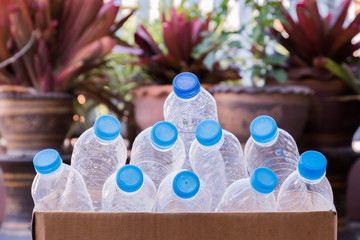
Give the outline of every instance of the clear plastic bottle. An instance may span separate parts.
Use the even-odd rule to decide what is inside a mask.
[[[210,212],[211,208],[211,193],[208,189],[204,182],[199,179],[196,174],[190,171],[186,170],[182,170],[171,173],[167,176],[162,182],[159,187],[158,191],[157,202],[157,212]]]
[[[54,211],[89,212],[94,211],[89,193],[87,191],[83,178],[75,169],[68,165],[62,163],[62,160],[56,150],[50,149],[45,149],[36,154],[33,160],[34,167],[37,173],[33,181],[31,189],[31,194],[35,204],[34,211]]]
[[[227,187],[235,181],[242,178],[247,178],[248,176],[241,146],[237,138],[232,134],[226,130],[222,130],[220,124],[214,120],[204,120],[197,125],[195,132],[196,138],[191,145],[189,157],[192,168],[202,181],[204,181],[210,189],[212,193],[212,208],[214,211]]]
[[[202,120],[211,119],[218,121],[217,106],[214,98],[209,92],[202,88],[196,75],[188,72],[177,74],[173,81],[173,92],[170,93],[166,100],[163,108],[164,110],[164,119],[172,123],[177,127],[179,134],[184,141],[186,152],[186,157],[182,169],[192,170],[189,161],[189,151],[191,144],[195,138],[195,128]]]
[[[102,194],[102,211],[109,212],[151,212],[155,204],[156,198],[156,188],[152,180],[137,167],[133,165],[125,165],[116,173],[110,176],[108,180],[105,182]]]
[[[238,180],[230,185],[227,189],[222,198],[216,209],[216,212],[276,212],[276,199],[273,192],[278,182],[277,177],[274,172],[267,168],[258,168],[253,173],[250,178],[242,179]]]
[[[300,157],[297,170],[290,174],[283,184],[278,195],[277,206],[278,211],[294,212],[293,211],[299,212],[308,211],[322,211],[335,210],[333,203],[333,194],[331,186],[329,182],[325,176],[327,161],[324,155],[316,151],[305,151]]]
[[[146,129],[139,134],[134,141],[131,153],[131,164],[138,166],[141,170],[151,178],[157,188],[158,188],[162,180],[169,174],[174,171],[181,169],[185,158],[185,148],[182,139],[178,136],[178,132],[176,128],[172,123],[165,121],[160,121],[153,126]]]
[[[265,167],[274,171],[278,178],[278,184],[274,192],[275,196],[277,197],[279,189],[289,174],[296,170],[299,154],[296,143],[289,133],[282,129],[278,128],[274,119],[269,116],[264,115],[258,117],[253,120],[250,126],[250,131],[251,135],[245,146],[244,153],[245,158],[249,175],[251,175],[258,167]]]
[[[121,124],[115,117],[108,115],[104,115],[97,118],[93,127],[85,131],[79,138],[75,144],[71,161],[71,166],[78,170],[83,177],[89,193],[91,197],[95,211],[99,211],[101,208],[101,202],[103,186],[106,180],[122,166],[125,165],[127,154],[127,149],[123,139],[120,134]]]

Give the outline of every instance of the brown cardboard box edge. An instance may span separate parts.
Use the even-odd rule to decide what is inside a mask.
[[[135,240],[231,240],[243,239],[250,240],[267,240],[271,239],[280,240],[311,240],[315,239],[328,240],[337,240],[337,212],[325,211],[323,212],[301,212],[289,213],[285,212],[265,213],[86,213],[64,212],[34,212],[32,222],[32,236],[34,240],[79,240],[83,239],[106,240],[118,239]]]

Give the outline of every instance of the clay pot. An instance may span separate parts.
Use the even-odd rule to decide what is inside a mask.
[[[134,112],[135,120],[141,131],[155,124],[156,122],[164,120],[163,111],[163,106],[167,96],[171,93],[172,89],[172,85],[156,85],[152,86],[146,86],[138,88],[132,91],[135,97]]]
[[[341,81],[336,79],[324,82],[318,80],[308,79],[295,82],[313,89],[314,93],[311,100],[310,114],[305,128],[304,133],[299,142],[299,147],[303,149],[315,149],[321,151],[326,151],[333,148],[347,148],[351,146],[352,137],[360,123],[360,96],[344,96],[344,85]],[[296,83],[290,80],[289,83]]]
[[[135,119],[136,123],[140,130],[144,130],[148,127],[153,126],[156,122],[164,120],[163,111],[163,106],[167,97],[172,91],[172,85],[153,85],[151,86],[146,86],[134,89],[132,93],[135,97],[134,111]],[[207,84],[200,84],[204,88],[208,90],[214,85]]]
[[[219,121],[222,127],[236,135],[243,147],[250,136],[250,132],[249,128],[253,119],[261,115],[268,115],[272,117],[276,120],[278,127],[286,130],[293,136],[295,140],[300,137],[304,128],[308,116],[312,92],[309,88],[300,86],[285,86],[281,85],[267,86],[261,88],[227,85],[216,85],[211,90],[217,103]]]
[[[34,204],[31,194],[31,188],[33,180],[36,174],[33,164],[33,159],[34,155],[0,155],[0,165],[3,172],[3,177],[0,175],[0,197],[2,197],[2,192],[6,190],[6,214],[0,230],[0,239],[31,239],[31,221]],[[70,155],[61,154],[61,158],[65,164],[70,164]],[[5,205],[2,205],[4,200],[0,198],[0,220],[2,220],[3,208]]]
[[[63,143],[66,134],[72,123],[73,112],[73,96],[68,94],[60,93],[0,93],[0,130],[7,143],[7,154],[11,155],[28,154],[33,154],[45,148],[54,148],[59,150]]]

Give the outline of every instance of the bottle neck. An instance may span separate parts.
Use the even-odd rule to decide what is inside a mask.
[[[199,190],[193,197],[187,198],[182,198],[178,196],[175,192],[173,188],[172,189],[173,194],[179,201],[186,202],[190,202],[194,200],[198,195],[200,191],[200,188]]]
[[[224,135],[222,135],[221,139],[215,144],[211,146],[207,146],[203,145],[198,142],[200,147],[205,150],[210,151],[218,150],[219,149],[223,146],[224,142]]]
[[[140,190],[141,192],[144,185],[144,181],[146,180],[144,180],[140,188],[137,190],[133,192],[127,192],[123,190],[119,187],[117,186],[119,191],[120,191],[125,195],[134,195],[140,192]]]
[[[255,143],[256,144],[259,146],[263,147],[267,147],[271,146],[278,140],[279,134],[279,129],[277,129],[276,135],[274,139],[271,141],[266,143],[262,143],[258,142],[253,139],[253,140]]]
[[[249,182],[250,186],[249,190],[250,194],[256,198],[264,198],[268,196],[270,196],[268,195],[272,193],[264,194],[266,193],[261,193],[255,190],[251,185],[250,180]]]
[[[107,141],[99,138],[98,136],[94,135],[96,140],[97,140],[97,142],[103,145],[109,145],[113,143],[116,139]]]
[[[176,145],[179,140],[177,139],[173,145],[171,147],[167,148],[161,148],[157,146],[151,141],[150,136],[149,137],[149,138],[152,148],[157,151],[162,152],[167,152],[171,150]]]
[[[37,172],[39,174],[44,177],[53,177],[55,175],[61,175],[61,173],[62,173],[64,169],[64,165],[62,161],[60,165],[54,172],[53,172],[45,174]]]
[[[322,181],[326,174],[325,172],[324,174],[321,178],[314,180],[312,180],[305,178],[300,174],[298,169],[296,170],[298,175],[298,176],[301,181],[307,184],[316,184]]]
[[[176,95],[175,91],[174,94],[176,97],[178,99],[184,102],[188,102],[196,100],[198,96],[199,96],[202,89],[203,88],[201,88],[198,94],[191,98],[185,99],[186,98],[182,98]]]

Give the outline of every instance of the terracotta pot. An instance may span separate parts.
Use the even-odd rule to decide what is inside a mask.
[[[315,149],[321,151],[326,151],[330,148],[346,148],[351,146],[352,137],[360,123],[360,96],[358,96],[347,98],[343,96],[344,90],[344,85],[340,80],[320,81],[319,80],[307,79],[308,80],[294,81],[289,81],[290,84],[295,82],[304,86],[310,87],[314,92],[311,102],[310,114],[305,128],[304,133],[299,142],[299,147],[303,149]]]
[[[155,124],[156,122],[164,120],[163,111],[163,106],[165,101],[167,97],[172,91],[172,85],[154,85],[152,86],[146,86],[138,88],[133,90],[133,94],[135,97],[135,104],[134,111],[135,119],[136,123],[140,130],[143,130]],[[201,84],[202,88],[209,89],[214,85],[206,84]]]
[[[0,230],[0,239],[31,239],[31,221],[34,204],[31,194],[31,186],[36,173],[32,162],[34,155],[9,155],[0,155],[0,163],[3,173],[3,178],[1,177],[0,181],[4,182],[6,193],[6,214]],[[70,155],[60,154],[64,163],[70,164]]]
[[[0,129],[2,136],[7,140],[7,154],[32,154],[44,148],[51,148],[60,149],[63,143],[66,134],[72,122],[73,112],[73,96],[61,93],[23,93],[19,94],[13,93],[2,93],[0,96]]]
[[[216,85],[211,90],[217,103],[219,121],[222,127],[237,136],[243,147],[250,136],[249,128],[253,119],[260,115],[268,115],[272,117],[276,120],[278,127],[286,130],[293,136],[295,140],[299,138],[304,128],[308,115],[312,92],[309,88],[298,86],[266,86],[261,88],[225,85]]]
[[[171,93],[172,89],[172,85],[156,85],[154,86],[146,86],[138,88],[132,91],[135,97],[135,105],[134,110],[135,120],[141,131],[155,124],[156,122],[164,120],[163,111],[163,106],[167,96]]]

